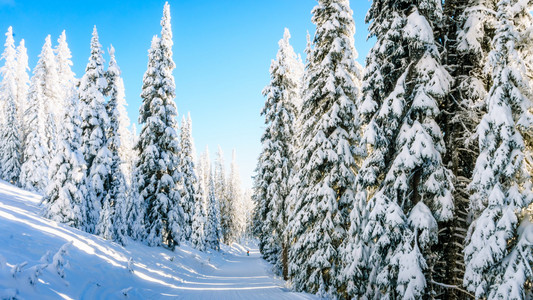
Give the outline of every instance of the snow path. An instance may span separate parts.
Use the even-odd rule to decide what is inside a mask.
[[[224,246],[221,252],[202,253],[187,245],[183,245],[174,251],[156,247],[148,247],[140,243],[130,241],[126,248],[98,237],[40,217],[40,196],[21,190],[0,180],[0,299],[14,297],[18,299],[254,299],[318,299],[314,296],[300,293],[294,293],[285,288],[285,283],[270,272],[268,263],[261,259],[256,246],[252,241],[243,245],[235,244],[231,247]],[[65,257],[67,264],[62,278],[52,261],[53,257],[63,245],[69,243],[68,252]],[[29,279],[37,274],[37,282],[32,286]],[[128,262],[133,259],[132,272],[128,271]],[[18,272],[13,273],[16,265],[23,264]],[[41,267],[43,272],[36,272],[36,267]],[[250,249],[250,256],[246,256],[246,249]]]

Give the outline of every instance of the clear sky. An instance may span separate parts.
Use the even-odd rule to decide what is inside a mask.
[[[290,29],[292,36],[291,43],[297,52],[303,53],[306,43],[306,32],[314,33],[314,27],[311,21],[311,10],[318,3],[314,0],[270,0],[266,1],[250,0],[170,0],[174,43],[174,57],[177,67],[174,73],[177,89],[177,103],[180,121],[183,115],[190,111],[193,123],[193,135],[198,153],[202,153],[208,144],[213,159],[218,145],[222,147],[228,167],[233,147],[237,152],[237,158],[244,187],[249,188],[253,184],[251,179],[261,147],[260,140],[264,126],[260,111],[264,103],[261,91],[269,82],[269,65],[275,55],[285,27]],[[50,34],[55,45],[61,31],[66,30],[67,38],[73,57],[73,70],[78,77],[82,77],[90,51],[89,47],[93,25],[97,26],[101,43],[106,53],[105,58],[108,62],[107,49],[111,43],[115,47],[117,60],[124,78],[129,117],[133,122],[137,122],[142,80],[147,64],[147,53],[152,36],[160,33],[160,20],[165,0],[93,0],[89,1],[73,0],[0,0],[0,31],[4,32],[12,25],[16,42],[25,39],[30,59],[30,69],[34,67],[46,36]],[[370,5],[370,0],[351,0],[357,28],[356,47],[360,55],[358,60],[362,65],[371,45],[367,40],[367,29],[364,18]],[[3,46],[5,39],[2,33],[1,40]]]

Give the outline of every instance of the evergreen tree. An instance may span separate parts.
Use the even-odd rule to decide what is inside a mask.
[[[348,0],[322,1],[313,9],[313,22],[317,27],[313,43],[314,47],[306,68],[306,83],[301,114],[302,126],[300,138],[301,148],[298,154],[298,178],[300,183],[291,231],[295,236],[294,244],[289,253],[290,262],[289,271],[292,275],[295,288],[324,296],[329,295],[334,297],[344,290],[340,272],[341,262],[338,250],[346,235],[349,223],[349,212],[354,201],[355,194],[353,189],[358,158],[364,152],[357,147],[360,140],[359,132],[359,118],[356,108],[356,102],[360,88],[361,67],[354,61],[357,56],[354,43],[355,26]]]
[[[55,221],[60,222],[79,229],[84,229],[86,225],[84,200],[86,197],[85,179],[86,175],[86,165],[83,154],[80,150],[81,144],[81,125],[82,121],[79,112],[79,100],[75,91],[71,91],[71,96],[66,103],[67,109],[63,110],[64,115],[61,128],[59,132],[57,149],[56,154],[50,165],[49,171],[50,183],[47,188],[46,194],[43,201],[46,207],[44,216]]]
[[[285,28],[284,37],[279,42],[279,49],[276,60],[273,60],[270,68],[271,82],[263,91],[263,95],[267,98],[262,113],[265,117],[265,123],[267,127],[262,138],[263,149],[260,158],[258,171],[260,171],[256,176],[257,185],[262,187],[256,196],[256,200],[260,203],[262,228],[260,233],[262,254],[265,259],[275,264],[276,270],[281,271],[286,278],[288,272],[287,268],[288,240],[285,234],[288,221],[287,204],[290,188],[289,180],[292,175],[294,155],[293,142],[296,133],[295,129],[297,110],[297,103],[301,102],[300,98],[302,65],[289,42],[290,36],[289,30]]]
[[[531,72],[531,67],[523,56],[522,47],[531,47],[528,43],[522,44],[523,28],[516,18],[517,15],[527,16],[531,27],[530,6],[520,1],[502,0],[497,4],[497,14],[498,24],[493,43],[494,47],[489,56],[489,66],[492,72],[492,86],[486,98],[487,111],[477,129],[479,141],[480,154],[476,162],[472,181],[469,187],[473,193],[470,198],[470,207],[476,218],[470,227],[470,233],[464,255],[466,268],[464,282],[468,290],[475,293],[476,298],[503,299],[526,299],[525,283],[531,284],[533,277],[531,269],[533,259],[531,241],[527,244],[526,240],[519,237],[518,229],[520,213],[532,203],[533,199],[531,174],[527,171],[524,158],[531,155],[525,145],[532,142],[526,140],[533,127],[532,102],[533,92],[528,71]]]
[[[72,86],[65,91],[60,88],[56,60],[52,50],[50,36],[47,36],[36,66],[33,71],[28,97],[28,102],[23,121],[23,127],[26,131],[24,145],[24,156],[21,174],[21,185],[25,188],[37,192],[44,193],[49,182],[49,165],[55,156],[55,148],[57,144],[56,117],[56,113],[61,113],[64,105],[59,105],[56,103],[61,98],[57,96],[60,90],[62,94],[71,93],[75,93]]]
[[[120,135],[121,118],[123,119],[122,113],[124,113],[123,104],[125,102],[124,87],[120,69],[116,61],[114,49],[112,45],[109,51],[110,57],[109,65],[105,75],[107,79],[107,85],[106,94],[109,98],[106,108],[107,114],[109,117],[109,126],[106,131],[107,148],[109,149],[111,156],[109,186],[100,218],[98,232],[105,238],[115,240],[125,245],[125,235],[127,234],[126,213],[126,180],[122,168],[123,163],[120,155],[120,151],[124,137]]]
[[[55,151],[57,143],[57,131],[58,125],[57,121],[59,118],[55,115],[61,112],[63,104],[62,105],[61,98],[62,92],[59,83],[58,69],[55,55],[52,48],[50,35],[48,35],[45,40],[40,56],[40,60],[43,68],[41,75],[42,90],[44,95],[44,105],[43,105],[45,120],[45,136],[47,144],[47,155],[46,164],[49,164],[52,159],[55,155]]]
[[[192,224],[191,241],[192,245],[197,249],[201,251],[205,251],[206,247],[206,232],[207,214],[204,203],[203,194],[204,194],[201,183],[197,181],[196,188],[196,192],[198,196],[194,204],[195,206]]]
[[[180,150],[181,148],[180,157],[180,165],[179,169],[183,172],[183,189],[181,195],[182,205],[184,212],[184,222],[185,226],[183,229],[183,239],[187,240],[191,240],[192,228],[194,220],[195,210],[197,207],[196,202],[202,203],[201,195],[198,190],[198,178],[196,173],[196,169],[194,161],[192,131],[192,121],[189,114],[187,118],[183,117],[180,135]]]
[[[452,79],[443,66],[434,33],[442,23],[442,8],[440,2],[430,1],[403,1],[399,4],[387,0],[373,2],[366,20],[370,22],[370,35],[378,38],[368,57],[361,108],[366,124],[364,140],[371,148],[371,152],[362,165],[358,178],[358,184],[361,190],[368,194],[367,206],[368,220],[361,219],[363,226],[362,239],[371,247],[367,266],[359,269],[369,281],[362,290],[355,290],[359,295],[366,292],[367,297],[415,299],[425,297],[432,294],[433,267],[436,257],[432,249],[438,240],[438,222],[446,222],[453,217],[452,174],[442,163],[442,156],[445,152],[442,132],[435,120],[440,114],[439,108],[449,91]]]
[[[25,126],[24,116],[27,108],[28,95],[29,85],[30,81],[28,73],[29,68],[28,65],[28,59],[27,50],[25,46],[25,42],[22,38],[17,49],[17,55],[16,59],[17,63],[17,73],[16,77],[17,87],[17,98],[16,105],[18,116],[17,116],[19,124],[21,125],[21,140],[23,143],[23,150],[25,147],[24,142],[28,130]],[[22,157],[22,161],[25,161],[24,157]]]
[[[146,225],[145,220],[146,208],[146,204],[143,199],[140,195],[138,185],[139,187],[140,182],[134,179],[141,178],[139,174],[139,170],[135,167],[132,174],[132,181],[128,195],[126,204],[126,208],[124,213],[127,227],[126,235],[130,237],[135,240],[146,240]]]
[[[87,214],[84,218],[84,227],[87,232],[94,233],[99,220],[100,212],[108,191],[109,191],[111,158],[111,154],[107,146],[106,135],[106,131],[109,127],[109,118],[106,109],[104,94],[107,88],[107,81],[105,77],[103,53],[101,46],[98,40],[98,35],[96,27],[94,27],[91,42],[91,54],[84,74],[80,81],[79,91],[80,105],[80,112],[82,120],[81,129],[82,129],[81,142],[81,150],[87,165],[87,173],[86,182],[87,196],[84,200],[84,210]]]
[[[475,127],[479,124],[484,108],[483,100],[490,85],[490,77],[485,67],[489,51],[492,47],[491,42],[494,30],[494,15],[495,1],[488,0],[478,1],[448,0],[444,2],[445,25],[444,30],[446,45],[442,58],[454,80],[443,109],[446,116],[437,121],[445,134],[444,139],[447,151],[443,157],[444,164],[448,166],[455,176],[453,197],[455,210],[453,219],[439,226],[439,244],[436,248],[439,258],[435,265],[435,281],[444,283],[442,292],[436,295],[449,299],[463,299],[466,295],[461,288],[464,275],[464,244],[471,214],[468,208],[470,194],[467,188],[471,180],[476,158],[479,154],[479,149],[475,140]]]
[[[174,100],[175,94],[175,85],[172,72],[175,67],[172,57],[172,35],[170,23],[170,7],[166,2],[161,23],[162,27],[161,39],[154,37],[149,52],[148,68],[143,79],[143,90],[141,96],[143,100],[140,110],[139,123],[144,125],[141,132],[137,146],[139,152],[138,171],[138,188],[140,196],[146,207],[145,220],[147,235],[147,242],[151,245],[159,245],[164,244],[172,248],[179,243],[183,228],[183,210],[180,206],[181,201],[179,192],[182,176],[179,169],[179,145],[176,120],[177,110]]]
[[[233,225],[233,211],[231,201],[228,196],[228,190],[226,176],[224,156],[223,152],[220,146],[218,146],[218,150],[216,156],[215,162],[214,173],[215,194],[216,198],[219,203],[220,213],[220,222],[221,234],[222,242],[229,245],[233,240],[231,229]]]
[[[75,92],[76,79],[74,73],[71,68],[73,64],[71,60],[72,56],[66,40],[66,34],[64,30],[58,39],[58,44],[54,51],[56,54],[56,59],[58,79],[59,91],[60,92],[56,106],[56,115],[57,131],[59,131],[61,126],[63,111],[67,106],[69,98],[73,96],[68,93]]]
[[[0,147],[0,164],[1,178],[14,184],[18,182],[20,171],[20,160],[22,155],[21,150],[21,140],[20,125],[18,121],[17,104],[17,68],[15,44],[12,31],[12,27],[9,27],[6,36],[5,49],[0,59],[5,61],[4,65],[0,70],[2,77],[0,84],[0,102],[3,108],[1,112],[3,116],[0,126],[0,139],[2,143]]]
[[[230,172],[227,185],[228,189],[228,197],[231,201],[232,209],[233,213],[232,217],[233,221],[233,226],[231,229],[232,235],[234,240],[238,240],[242,238],[244,233],[245,219],[244,220],[245,214],[243,205],[242,192],[240,178],[238,167],[236,159],[236,151],[237,150],[233,149],[232,154],[232,161],[230,167]]]
[[[46,119],[44,115],[44,95],[42,91],[41,76],[43,71],[42,64],[39,63],[34,70],[34,74],[29,92],[28,105],[24,118],[25,123],[25,127],[29,129],[25,142],[24,153],[24,162],[21,167],[20,184],[24,189],[41,193],[45,192],[49,182],[48,165],[47,161],[48,155],[48,150],[45,135],[45,129]]]
[[[220,219],[220,213],[219,202],[216,196],[215,187],[215,183],[212,173],[209,180],[208,185],[209,193],[208,191],[207,214],[207,221],[205,227],[205,243],[208,248],[218,251],[220,250],[220,240],[222,236],[221,230]]]
[[[209,208],[209,194],[210,188],[209,186],[212,172],[208,146],[206,146],[205,152],[201,155],[197,161],[198,181],[198,189],[200,197],[200,203],[196,203],[195,216],[193,223],[193,228],[202,228],[202,231],[197,232],[193,229],[193,244],[198,245],[200,250],[205,249],[209,247],[208,238]],[[199,216],[203,214],[203,219],[196,219],[197,215]],[[196,209],[201,206],[201,210]]]

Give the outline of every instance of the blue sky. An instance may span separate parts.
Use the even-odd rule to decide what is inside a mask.
[[[285,27],[290,29],[292,36],[291,42],[297,52],[303,53],[306,43],[306,32],[314,33],[310,12],[316,4],[316,0],[270,0],[266,1],[248,0],[170,0],[174,41],[174,57],[177,67],[174,73],[177,89],[176,101],[180,117],[190,111],[193,122],[193,134],[198,152],[202,153],[208,144],[213,158],[218,144],[222,147],[228,165],[231,159],[231,150],[235,148],[244,187],[251,187],[253,171],[261,148],[260,139],[264,126],[260,111],[265,101],[260,92],[269,81],[269,65],[276,54],[279,40]],[[147,52],[153,35],[159,34],[162,9],[165,1],[130,0],[126,1],[102,0],[83,1],[35,0],[0,0],[0,31],[4,32],[12,25],[16,40],[25,39],[32,70],[35,65],[46,35],[51,34],[54,44],[62,30],[66,30],[68,42],[73,55],[74,71],[78,78],[82,76],[90,51],[89,47],[92,29],[96,25],[108,62],[107,49],[112,43],[116,50],[116,55],[125,83],[129,117],[133,122],[137,122],[143,76],[147,65]],[[352,0],[351,6],[353,10],[357,28],[356,47],[360,55],[358,61],[363,64],[364,58],[372,45],[367,40],[367,29],[364,18],[371,2],[366,0]]]

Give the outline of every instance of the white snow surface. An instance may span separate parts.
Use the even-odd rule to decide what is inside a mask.
[[[254,241],[222,247],[220,252],[202,253],[185,244],[173,251],[158,247],[149,247],[137,242],[131,241],[124,247],[101,238],[40,217],[40,196],[17,188],[0,180],[0,298],[33,299],[255,299],[318,299],[311,295],[292,292],[285,286],[285,282],[272,274],[269,265],[261,258]],[[58,255],[62,247],[68,251]],[[249,248],[250,256],[245,255]],[[59,274],[64,272],[63,279]]]

